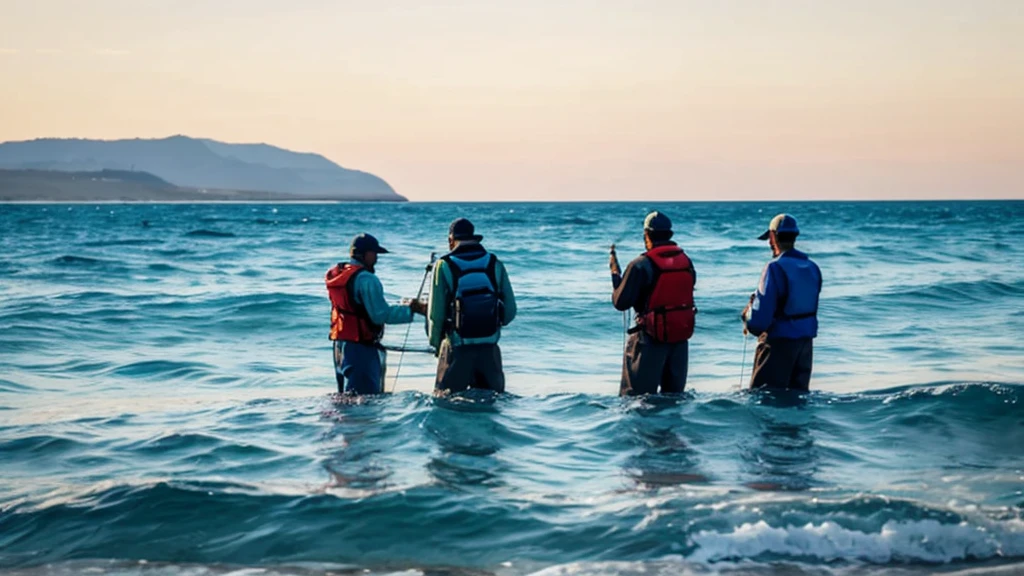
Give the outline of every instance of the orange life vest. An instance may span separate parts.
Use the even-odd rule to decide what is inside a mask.
[[[667,245],[654,248],[645,253],[654,270],[653,287],[643,312],[638,319],[638,323],[654,341],[666,343],[676,343],[688,340],[693,334],[695,323],[694,291],[695,275],[691,261],[681,248],[675,245]]]
[[[356,276],[366,270],[363,266],[346,263],[331,268],[326,274],[326,285],[332,305],[330,339],[367,344],[377,344],[383,335],[383,327],[373,324],[364,308],[355,301],[353,289]]]

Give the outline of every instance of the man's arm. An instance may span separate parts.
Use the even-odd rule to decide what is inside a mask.
[[[398,305],[388,305],[385,299],[382,285],[380,281],[373,273],[363,272],[356,277],[355,293],[356,301],[364,307],[372,323],[377,325],[392,324],[403,324],[412,322],[413,314],[410,306]]]
[[[517,313],[517,306],[515,297],[506,268],[499,260],[496,267],[497,275],[501,278],[500,293],[500,297],[503,304],[503,314],[501,320],[503,326],[510,324],[514,319]]]
[[[440,259],[434,266],[432,282],[428,304],[427,316],[428,320],[428,335],[429,345],[438,350],[444,337],[443,331],[448,310],[449,282],[450,272],[446,261]]]
[[[641,257],[633,260],[627,267],[621,281],[613,291],[612,298],[612,302],[615,308],[619,310],[625,311],[635,306],[639,298],[642,288],[647,282],[645,269],[640,263],[644,261]]]
[[[763,269],[761,280],[750,307],[749,317],[746,322],[746,328],[751,334],[758,336],[769,329],[774,320],[778,295],[779,282],[775,279],[775,267],[770,263]]]

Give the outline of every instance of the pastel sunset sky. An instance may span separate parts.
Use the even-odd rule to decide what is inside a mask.
[[[117,138],[186,135],[236,142],[263,142],[324,155],[343,166],[374,172],[412,200],[618,200],[954,198],[1024,198],[1024,0],[492,0],[488,1],[332,0],[0,0],[0,141],[55,137]]]

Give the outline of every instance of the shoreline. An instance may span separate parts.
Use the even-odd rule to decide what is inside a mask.
[[[0,205],[189,205],[198,204],[221,205],[241,204],[252,205],[288,204],[303,205],[349,204],[406,204],[410,201],[386,200],[335,200],[313,199],[285,200],[232,200],[228,199],[198,200],[113,200],[105,199],[103,200],[0,200]]]
[[[0,168],[0,202],[5,203],[184,203],[207,202],[231,203],[246,202],[407,202],[406,198],[396,193],[392,195],[380,195],[365,191],[356,191],[343,195],[324,192],[304,192],[294,193],[259,190],[247,190],[177,186],[149,173],[111,170],[96,172],[68,172],[33,170],[14,170]]]

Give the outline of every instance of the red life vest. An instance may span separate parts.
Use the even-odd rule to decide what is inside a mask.
[[[345,263],[335,266],[326,273],[326,285],[332,305],[330,339],[367,344],[376,344],[383,335],[383,327],[373,324],[364,307],[355,302],[353,290],[354,278],[365,270],[364,266]]]
[[[695,275],[691,261],[681,248],[675,245],[667,245],[654,248],[645,253],[654,270],[653,287],[643,312],[638,318],[638,323],[654,341],[666,343],[676,343],[688,340],[693,334],[695,323],[694,291]]]

